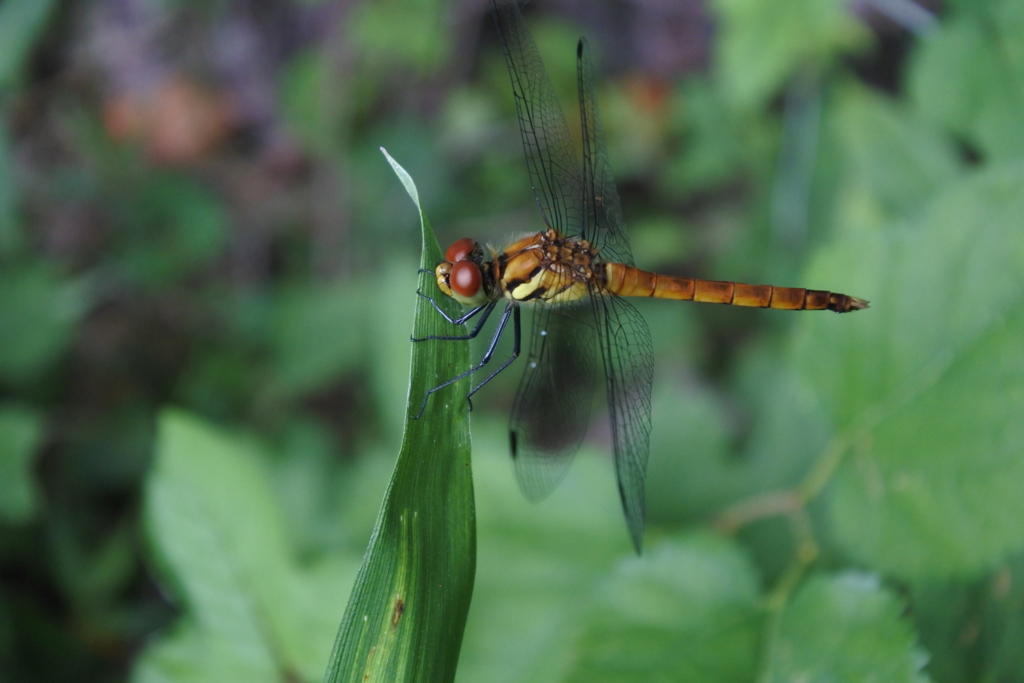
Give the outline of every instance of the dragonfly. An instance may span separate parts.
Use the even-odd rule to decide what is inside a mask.
[[[654,359],[649,326],[627,297],[648,297],[784,310],[828,310],[842,313],[868,308],[866,300],[828,291],[706,280],[657,274],[636,268],[622,219],[619,198],[607,160],[587,41],[581,37],[576,52],[582,154],[578,156],[560,105],[537,48],[514,0],[495,0],[493,12],[511,82],[530,181],[543,227],[502,249],[486,248],[471,238],[455,240],[433,272],[439,291],[469,309],[459,317],[448,316],[432,297],[417,291],[450,323],[463,328],[476,316],[475,326],[465,334],[414,339],[465,340],[475,338],[500,302],[505,306],[490,343],[478,364],[425,392],[420,416],[431,394],[487,367],[511,321],[513,353],[468,392],[467,399],[521,356],[521,309],[532,309],[533,320],[526,365],[512,407],[509,431],[510,448],[519,486],[527,498],[537,501],[548,496],[564,477],[586,433],[598,377],[604,379],[618,491],[633,546],[640,554],[645,521],[645,476],[648,462]]]

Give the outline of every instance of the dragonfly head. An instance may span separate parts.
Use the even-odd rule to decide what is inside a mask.
[[[464,305],[477,306],[487,302],[488,297],[481,268],[483,251],[479,244],[468,238],[462,238],[453,243],[446,252],[446,260],[436,266],[435,273],[439,290]]]

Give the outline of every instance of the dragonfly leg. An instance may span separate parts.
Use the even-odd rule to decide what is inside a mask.
[[[467,394],[467,399],[470,403],[470,408],[472,409],[471,397],[487,383],[510,365],[520,355],[521,336],[520,309],[516,306],[513,315],[513,350],[511,356],[507,359],[494,371]],[[491,347],[487,352],[491,355],[497,342],[497,335],[492,341]]]
[[[451,317],[441,309],[434,298],[428,296],[417,290],[416,294],[430,302],[436,311],[447,321],[452,324],[459,325],[463,324],[489,305],[493,305],[493,302],[479,306],[471,310],[467,313],[460,317],[456,318]],[[419,341],[415,339],[413,341]]]
[[[422,338],[410,337],[411,341],[416,342],[427,340],[444,340],[448,341],[457,340],[462,341],[472,339],[476,337],[496,305],[497,301],[493,301],[473,309],[462,317],[455,319],[450,318],[442,312],[442,315],[450,322],[457,325],[461,325],[481,311],[485,311],[474,328],[468,335],[458,336],[444,336],[432,335]],[[436,302],[431,299],[435,306],[437,308]]]
[[[514,310],[514,328],[518,333],[519,327],[519,316],[518,307],[510,302],[507,306],[498,324],[497,328],[487,351],[476,366],[432,388],[426,392],[420,409],[413,419],[419,419],[423,413],[430,395],[480,370],[490,361],[499,340]],[[506,367],[511,360],[502,365],[502,369]],[[518,343],[516,343],[516,354],[518,354]],[[494,301],[491,305],[492,309]]]

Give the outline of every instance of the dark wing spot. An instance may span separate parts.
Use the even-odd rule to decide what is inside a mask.
[[[513,459],[517,458],[517,435],[514,430],[510,430],[509,434],[510,442],[510,448]]]

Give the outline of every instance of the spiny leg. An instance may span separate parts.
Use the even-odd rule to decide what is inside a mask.
[[[515,327],[518,329],[518,309],[511,301],[507,306],[499,322],[488,349],[478,364],[474,367],[434,387],[426,392],[419,412],[415,415],[413,419],[419,419],[423,413],[430,395],[435,392],[460,380],[476,372],[484,367],[490,360],[512,313],[514,309],[517,314],[514,319],[516,323]]]
[[[497,301],[492,301],[475,308],[465,315],[456,319],[451,319],[439,308],[434,300],[424,295],[419,294],[432,302],[437,310],[452,324],[461,325],[481,311],[485,311],[474,328],[468,335],[456,336],[444,336],[432,335],[422,338],[410,337],[411,341],[416,342],[428,340],[462,341],[472,339],[477,336],[496,305]]]
[[[461,325],[474,316],[489,305],[493,305],[494,302],[482,305],[470,310],[469,312],[458,318],[452,318],[438,305],[435,299],[417,290],[416,294],[430,302],[434,309],[448,322],[457,325]],[[418,341],[416,338],[412,341]]]
[[[520,310],[516,305],[513,315],[513,350],[511,356],[506,360],[493,372],[467,394],[467,399],[470,403],[470,408],[472,409],[471,397],[486,384],[510,365],[520,355],[521,335]],[[496,337],[492,342],[492,346],[488,353],[493,353],[494,346],[497,341]]]

